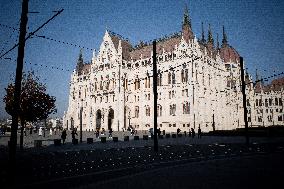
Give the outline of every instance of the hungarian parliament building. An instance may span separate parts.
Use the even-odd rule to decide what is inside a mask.
[[[239,128],[244,128],[244,116],[243,97],[241,87],[241,80],[240,55],[229,43],[224,26],[221,44],[219,44],[219,39],[214,39],[210,25],[205,39],[203,23],[202,24],[202,34],[201,38],[196,38],[192,30],[190,18],[186,7],[183,15],[181,32],[170,35],[157,40],[157,89],[158,101],[157,112],[158,128],[167,132],[175,132],[178,128],[182,131],[188,131],[192,128],[196,129],[200,126],[201,130],[205,132],[216,130],[229,130]],[[64,127],[68,129],[79,128],[81,123],[83,130],[92,131],[98,128],[107,130],[120,131],[130,128],[137,130],[148,130],[154,126],[153,65],[152,59],[153,53],[153,47],[152,43],[141,42],[133,48],[130,41],[115,33],[107,30],[104,35],[99,51],[94,51],[91,63],[84,63],[82,52],[80,52],[76,68],[71,76],[68,109],[64,114],[63,121]],[[259,81],[253,84],[251,75],[245,72],[247,112],[247,119],[250,127],[284,125],[283,101],[284,83],[284,78],[274,79],[268,86]]]

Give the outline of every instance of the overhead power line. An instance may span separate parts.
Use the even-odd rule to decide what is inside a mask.
[[[25,39],[25,41],[30,38],[37,32],[42,28],[53,19],[57,16],[62,13],[64,9],[62,9],[59,11],[44,23],[34,31],[30,33],[29,34]],[[4,56],[10,52],[18,46],[19,46],[19,43],[16,44],[10,49],[0,56],[1,60],[3,57]]]

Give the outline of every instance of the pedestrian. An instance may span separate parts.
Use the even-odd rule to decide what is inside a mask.
[[[100,134],[99,128],[96,128],[96,133],[95,131],[96,137],[97,138],[99,138],[99,132]]]
[[[24,127],[24,136],[27,136],[26,127]]]
[[[111,127],[109,130],[109,138],[112,138],[112,132],[113,132]]]
[[[72,140],[76,139],[75,136],[76,135],[78,135],[76,131],[76,129],[73,129],[71,133],[72,139]]]
[[[191,136],[191,129],[189,129],[189,133],[188,134],[190,138]]]
[[[181,130],[178,128],[177,130],[177,134],[179,134]]]
[[[39,136],[42,136],[42,127],[40,127],[38,133]]]
[[[32,135],[33,127],[30,127],[30,135]]]
[[[198,138],[201,138],[202,133],[201,130],[200,126],[199,124],[198,131]]]
[[[62,131],[61,138],[63,142],[63,144],[65,144],[66,136],[67,136],[66,129],[65,129]]]
[[[195,137],[195,133],[194,128],[191,128],[191,133],[193,139]]]
[[[106,129],[102,128],[101,135],[105,135],[105,130]]]
[[[50,135],[54,134],[53,133],[53,129],[51,127],[50,129]]]
[[[160,127],[157,132],[159,137],[160,137],[161,133]]]

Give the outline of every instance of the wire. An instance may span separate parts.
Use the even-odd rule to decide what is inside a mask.
[[[40,26],[34,31],[30,33],[29,34],[25,39],[25,41],[30,38],[37,32],[42,28],[53,19],[57,16],[62,13],[64,9],[62,9],[59,11],[44,23]],[[1,58],[10,52],[14,49],[20,44],[18,43],[16,44],[10,49],[0,56],[1,59],[3,59]]]

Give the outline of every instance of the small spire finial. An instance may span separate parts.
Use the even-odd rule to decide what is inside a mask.
[[[201,42],[203,43],[207,42],[205,40],[204,30],[203,21],[202,23],[202,37]]]
[[[187,4],[185,4],[184,15],[183,21],[183,25],[187,25],[187,23],[190,27],[191,29],[191,21],[189,17],[189,13],[188,9]]]
[[[213,38],[211,29],[211,25],[209,23],[208,37],[208,43],[214,43],[214,39]]]
[[[217,46],[216,44],[218,50],[219,48],[219,34],[217,32]]]
[[[227,36],[225,32],[225,28],[223,24],[223,35],[222,44],[225,45],[226,45],[228,41],[227,40]]]

